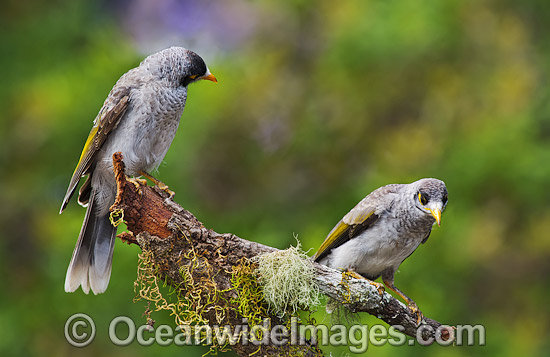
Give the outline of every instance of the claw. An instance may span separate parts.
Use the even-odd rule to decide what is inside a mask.
[[[409,310],[417,317],[417,321],[416,323],[418,327],[423,319],[423,315],[414,301],[410,301],[408,305]]]
[[[371,281],[370,284],[376,287],[380,296],[383,296],[385,292],[385,288],[383,284],[377,282]]]
[[[175,193],[174,191],[170,190],[168,186],[162,182],[160,180],[157,185],[160,189],[169,194],[169,198],[172,199],[174,197]]]

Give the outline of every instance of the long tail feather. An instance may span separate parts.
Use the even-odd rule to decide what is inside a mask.
[[[84,221],[67,272],[65,283],[65,292],[74,292],[81,285],[83,291],[88,295],[90,288],[94,294],[103,293],[106,289],[110,280],[113,252],[116,233],[116,227],[113,227],[109,219],[109,214],[99,216],[94,208],[95,195],[96,191],[92,189]]]

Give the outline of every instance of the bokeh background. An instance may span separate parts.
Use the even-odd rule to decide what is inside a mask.
[[[200,355],[208,350],[202,347],[115,346],[108,340],[107,328],[113,317],[125,314],[141,325],[146,304],[132,302],[138,248],[117,242],[110,288],[100,297],[62,291],[65,274],[85,211],[73,201],[63,215],[57,215],[61,200],[93,120],[115,80],[149,54],[172,45],[183,45],[200,53],[219,80],[218,86],[206,81],[191,86],[180,129],[157,175],[177,193],[175,199],[215,231],[228,232],[282,249],[295,244],[294,233],[312,255],[334,224],[367,193],[384,184],[410,182],[423,177],[436,177],[446,182],[450,200],[440,228],[401,267],[395,283],[418,303],[425,315],[448,324],[484,324],[488,335],[486,347],[370,347],[368,353],[383,356],[548,355],[550,348],[550,232],[550,1],[475,0],[323,1],[167,0],[148,1],[4,0],[0,17],[0,277],[0,355],[90,355],[143,356],[154,353],[166,355]],[[81,311],[94,317],[98,330],[92,345],[77,351],[64,340],[63,329],[67,317]],[[165,312],[153,314],[158,323],[174,323]],[[349,349],[326,347],[325,351],[344,356]],[[318,321],[329,321],[321,306],[315,316]],[[374,317],[360,315],[363,323],[379,323]]]

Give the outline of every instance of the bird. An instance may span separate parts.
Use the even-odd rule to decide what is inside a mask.
[[[411,312],[417,316],[417,322],[421,323],[422,315],[415,302],[394,285],[394,276],[401,263],[415,251],[421,243],[425,244],[435,223],[440,226],[442,213],[445,209],[448,201],[448,194],[445,182],[432,178],[424,178],[408,184],[390,184],[376,189],[364,198],[340,220],[330,232],[314,256],[314,261],[327,266],[347,271],[356,278],[366,278],[383,294],[385,285],[401,297],[407,304]],[[373,281],[381,276],[384,285]]]
[[[88,294],[90,289],[95,294],[104,293],[110,281],[114,245],[117,228],[111,224],[109,208],[114,202],[116,193],[116,185],[111,156],[116,152],[122,152],[126,166],[125,173],[130,176],[145,176],[164,190],[169,188],[149,174],[152,170],[156,170],[163,160],[176,133],[186,102],[188,85],[199,80],[209,80],[217,83],[217,79],[209,70],[203,59],[196,53],[185,48],[173,46],[148,56],[136,67],[123,74],[113,87],[96,117],[71,179],[59,212],[62,214],[82,177],[87,177],[78,193],[78,203],[87,208],[84,220],[71,259],[66,275],[64,288],[66,292],[75,292],[80,285],[84,293]]]

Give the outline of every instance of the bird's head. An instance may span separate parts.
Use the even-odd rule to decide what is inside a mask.
[[[204,79],[217,83],[217,79],[210,72],[204,61],[199,55],[194,52],[181,47],[171,47],[151,55],[144,59],[140,65],[143,68],[152,75],[163,81],[167,85],[171,87],[181,87],[186,88],[190,83]]]
[[[427,179],[422,179],[411,184],[414,203],[417,208],[425,214],[433,217],[438,225],[439,226],[441,222],[441,216],[447,204],[448,198],[447,190],[444,182],[440,180],[431,178],[425,178]]]

